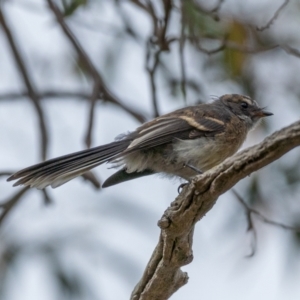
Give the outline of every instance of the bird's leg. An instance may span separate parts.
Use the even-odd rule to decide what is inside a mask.
[[[187,167],[191,169],[199,174],[203,174],[203,172],[199,169],[195,167],[194,166],[187,163],[183,165],[185,166],[183,167]]]
[[[203,174],[203,172],[197,168],[187,163],[183,165],[185,166],[183,167],[187,167],[191,169],[199,174]],[[180,184],[177,190],[178,192],[179,193],[180,193],[184,186],[188,185],[189,183],[190,185],[190,181],[188,181],[188,182]]]

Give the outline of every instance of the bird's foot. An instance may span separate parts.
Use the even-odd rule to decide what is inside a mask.
[[[203,174],[203,172],[199,169],[195,167],[194,166],[187,163],[183,165],[185,166],[183,167],[187,167],[191,169],[197,173],[199,174]],[[185,182],[187,183],[183,183],[179,185],[178,190],[177,188],[178,193],[181,193],[182,190],[184,186],[185,186],[191,183],[189,182]]]
[[[178,194],[180,194],[182,190],[185,186],[190,184],[190,182],[185,182],[187,183],[183,183],[179,185],[177,190],[178,192]]]

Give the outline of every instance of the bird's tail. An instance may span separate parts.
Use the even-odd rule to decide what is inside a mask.
[[[130,142],[129,140],[120,140],[101,146],[66,155],[43,162],[18,171],[8,178],[7,181],[18,180],[18,181],[14,183],[14,186],[22,185],[26,186],[35,187],[39,189],[42,189],[50,185],[55,188],[82,174],[114,157],[119,154],[127,148]]]

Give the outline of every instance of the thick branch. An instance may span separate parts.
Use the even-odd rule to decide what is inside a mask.
[[[131,299],[139,300],[162,299],[167,299],[179,288],[187,282],[187,274],[181,271],[180,267],[191,262],[193,258],[192,247],[193,230],[195,225],[214,205],[220,195],[224,193],[245,177],[276,160],[295,147],[300,145],[300,121],[299,121],[273,134],[257,145],[244,150],[230,158],[226,160],[221,164],[205,173],[196,177],[189,186],[185,187],[182,192],[165,212],[159,223],[161,230],[161,234],[160,239],[141,279],[132,293]]]

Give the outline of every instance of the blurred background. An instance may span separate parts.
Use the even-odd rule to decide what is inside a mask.
[[[209,101],[226,93],[239,93],[249,95],[275,114],[249,135],[244,147],[257,143],[271,133],[299,119],[300,115],[300,2],[295,0],[255,0],[251,1],[223,0],[208,1],[198,0],[0,0],[0,207],[0,300],[105,299],[128,299],[135,285],[139,280],[159,238],[157,223],[164,211],[177,195],[178,181],[151,176],[128,182],[101,190],[101,182],[115,171],[104,165],[56,189],[47,188],[43,191],[12,187],[6,180],[9,174],[42,160],[110,142],[119,134],[134,130],[142,122],[181,107]],[[183,268],[190,276],[189,282],[174,295],[171,299],[253,299],[276,300],[300,298],[300,235],[296,232],[267,224],[252,214],[253,229],[247,231],[248,223],[244,208],[230,190],[219,199],[214,208],[197,225],[194,240],[194,261]],[[248,205],[270,219],[292,226],[300,226],[299,172],[300,150],[296,149],[279,160],[241,181],[235,188]]]

